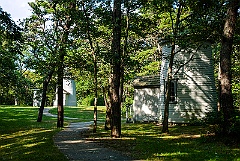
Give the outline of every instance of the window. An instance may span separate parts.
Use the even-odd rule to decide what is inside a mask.
[[[169,103],[177,103],[177,79],[173,79],[172,81],[171,79],[170,88],[170,99]],[[166,87],[167,89],[167,85],[166,83]]]

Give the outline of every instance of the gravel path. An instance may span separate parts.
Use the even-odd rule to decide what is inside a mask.
[[[112,160],[117,160],[121,161],[128,160],[128,161],[132,160],[131,158],[111,149],[105,148],[91,141],[87,141],[86,139],[82,137],[81,133],[83,133],[90,128],[88,127],[94,122],[80,122],[76,123],[72,123],[67,127],[63,130],[56,134],[54,138],[55,145],[59,148],[62,153],[65,154],[70,161],[91,161]],[[44,114],[49,116],[56,117],[56,115],[53,115],[48,112],[50,110],[47,108],[45,109],[44,110]]]

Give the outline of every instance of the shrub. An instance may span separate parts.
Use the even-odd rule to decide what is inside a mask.
[[[203,120],[206,124],[215,125],[215,132],[217,135],[221,135],[223,133],[224,119],[222,110],[217,112],[213,111],[214,112],[209,112]],[[240,132],[240,112],[238,111],[236,111],[232,113],[231,122],[231,126],[229,131],[229,135],[234,136],[238,136]]]
[[[131,108],[133,104],[133,99],[130,97],[126,97],[121,110],[122,114],[122,116],[125,116],[127,108]],[[131,117],[130,115],[129,117]]]
[[[93,106],[94,104],[94,96],[88,95],[87,97],[83,98],[79,101],[78,100],[78,105]],[[97,105],[100,106],[104,106],[104,101],[103,97],[99,97],[98,100]]]

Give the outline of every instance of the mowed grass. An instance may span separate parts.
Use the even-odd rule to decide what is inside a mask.
[[[102,131],[103,127],[99,129],[97,134],[89,133],[87,136],[89,140],[93,140],[102,145],[121,151],[137,160],[148,160],[171,161],[240,161],[240,146],[237,142],[227,146],[226,138],[217,138],[213,135],[212,131],[212,127],[206,126],[171,126],[169,129],[169,134],[161,133],[161,126],[154,123],[146,123],[130,124],[122,123],[122,138],[118,139],[114,139],[109,137],[110,132]],[[231,139],[232,138],[228,138],[230,143]]]
[[[93,134],[91,130],[89,132],[86,136],[89,140],[93,140],[102,145],[108,147],[121,151],[137,160],[158,160],[162,161],[166,160],[181,161],[240,161],[240,147],[239,142],[234,142],[235,140],[231,138],[218,138],[214,136],[213,126],[170,126],[168,134],[164,133],[161,133],[161,128],[158,124],[152,123],[144,123],[126,124],[123,119],[122,126],[122,138],[118,139],[110,138],[110,131],[105,131],[103,122],[98,123],[97,133]],[[73,108],[65,108],[65,115],[69,117],[76,117],[84,119],[87,121],[92,118],[93,114],[92,113],[93,107],[81,107],[76,110]],[[98,107],[98,115],[100,120],[104,120],[105,116],[105,107]]]
[[[78,107],[64,107],[64,116],[71,118],[77,118],[75,119],[65,119],[72,122],[84,122],[93,121],[93,114],[94,107],[92,106],[82,106]],[[105,119],[106,112],[106,107],[102,106],[98,106],[97,109],[97,117],[99,121],[103,122]],[[51,108],[49,112],[52,114],[58,115],[57,114],[57,108]]]
[[[99,119],[97,133],[93,134],[91,131],[86,135],[89,140],[94,140],[101,145],[121,151],[137,160],[184,161],[240,161],[240,147],[239,143],[233,143],[231,138],[217,138],[213,135],[211,126],[171,126],[169,134],[161,133],[161,127],[154,123],[144,123],[130,124],[122,123],[122,138],[118,139],[110,138],[110,131],[105,131],[104,129],[105,107],[98,107],[98,117]],[[54,160],[63,161],[68,159],[54,146],[52,137],[61,129],[56,128],[56,118],[48,117],[44,116],[41,123],[36,122],[38,112],[38,108],[16,107],[12,107],[0,106],[0,132],[1,136],[0,147],[0,160],[18,160],[22,161],[29,160],[47,160],[52,161]],[[65,125],[66,125],[73,121],[93,121],[93,107],[81,107],[73,108],[65,107],[64,110],[65,116],[79,119],[73,120],[65,119]],[[51,113],[56,114],[57,112],[56,108],[52,108]],[[231,141],[230,145],[226,144]]]
[[[214,126],[177,126],[170,126],[168,134],[164,133],[161,133],[161,126],[154,123],[138,123],[132,124],[126,123],[123,119],[122,126],[122,138],[116,139],[110,137],[110,131],[104,131],[104,121],[99,121],[97,132],[93,134],[91,129],[86,135],[87,139],[92,140],[104,146],[112,148],[121,151],[137,160],[148,160],[171,161],[240,161],[240,146],[239,142],[234,142],[235,140],[231,138],[219,138],[214,136]],[[93,107],[80,107],[76,109],[72,108],[65,108],[65,116],[77,118],[84,121],[92,120],[93,114]],[[104,120],[105,116],[105,107],[98,107],[98,120]]]
[[[58,149],[54,144],[53,139],[54,135],[62,129],[56,128],[57,118],[44,116],[41,123],[37,122],[38,108],[30,107],[4,106],[0,106],[0,136],[1,134],[0,143],[0,160],[15,160],[24,161],[28,160],[33,161],[51,161],[55,160],[60,161],[66,161],[67,159]],[[64,123],[66,127],[70,122],[93,121],[93,107],[82,107],[84,106],[72,108],[68,107],[64,107],[64,116],[75,118],[74,120],[70,119],[64,119]],[[104,119],[105,113],[104,107],[98,107],[98,119]],[[50,112],[53,114],[57,114],[57,108],[51,108]]]
[[[56,118],[54,118],[43,116],[43,121],[40,123],[37,122],[38,108],[14,107],[0,106],[0,133],[1,137],[0,140],[0,160],[4,161],[5,160],[9,160],[24,161],[28,160],[35,161],[54,161],[52,160],[66,161],[67,159],[58,149],[54,144],[52,137],[61,129],[56,129]]]

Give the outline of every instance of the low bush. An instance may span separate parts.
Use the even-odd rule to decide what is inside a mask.
[[[81,99],[82,100],[78,101],[78,106],[84,105],[85,106],[93,106],[94,104],[94,96],[89,95],[89,96],[86,97]],[[97,102],[97,106],[104,106],[105,104],[104,105],[104,101],[103,97],[99,97]]]
[[[222,111],[214,112],[216,111],[207,113],[206,117],[202,120],[202,123],[213,125],[214,125],[215,129],[215,134],[219,135],[223,134],[223,127],[225,126],[224,121],[224,116]],[[232,113],[231,120],[231,127],[229,129],[229,135],[234,137],[239,135],[240,131],[240,113],[239,111],[235,111]]]

